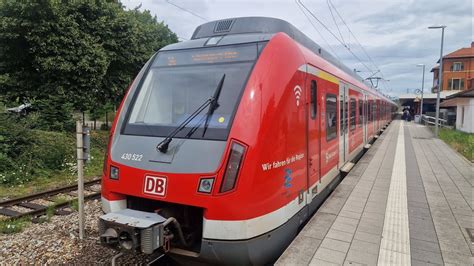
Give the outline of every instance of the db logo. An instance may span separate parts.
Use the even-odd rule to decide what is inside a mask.
[[[166,189],[167,181],[166,177],[145,176],[144,187],[144,193],[149,194],[161,196],[165,196],[166,192]]]

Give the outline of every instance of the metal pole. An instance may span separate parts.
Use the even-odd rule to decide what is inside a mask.
[[[425,65],[423,64],[422,70],[423,68],[422,80],[421,97],[420,115],[421,118],[423,114],[423,101],[424,85],[425,69]],[[421,119],[420,120],[421,122]]]
[[[79,237],[81,240],[84,239],[84,181],[83,162],[84,164],[83,155],[83,127],[81,121],[76,121],[76,126],[77,148],[77,159],[78,181],[78,197],[79,219]]]
[[[436,109],[435,124],[435,137],[438,137],[439,133],[439,119],[440,99],[440,93],[442,89],[443,83],[443,54],[444,34],[444,27],[442,27],[441,45],[440,56],[439,78],[439,83],[437,93]]]

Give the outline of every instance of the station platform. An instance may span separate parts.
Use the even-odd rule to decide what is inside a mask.
[[[410,122],[394,120],[385,131],[341,182],[277,261],[275,265],[441,265],[445,264],[458,265],[473,265],[474,232],[473,197],[474,168],[473,164],[457,153],[442,141],[435,138],[429,128]]]

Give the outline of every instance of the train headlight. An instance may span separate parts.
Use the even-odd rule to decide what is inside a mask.
[[[211,193],[214,181],[214,178],[201,178],[199,182],[198,192],[203,193]]]
[[[235,188],[236,183],[238,175],[242,162],[245,151],[245,147],[243,145],[233,142],[231,148],[231,149],[226,167],[223,180],[220,188],[220,192],[226,192],[231,190]]]
[[[119,168],[112,166],[110,166],[110,179],[117,180],[119,179]]]

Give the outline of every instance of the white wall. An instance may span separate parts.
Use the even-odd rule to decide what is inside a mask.
[[[474,98],[458,98],[457,101],[456,127],[458,130],[470,133],[474,133]],[[464,106],[464,121],[462,121],[462,109]]]

